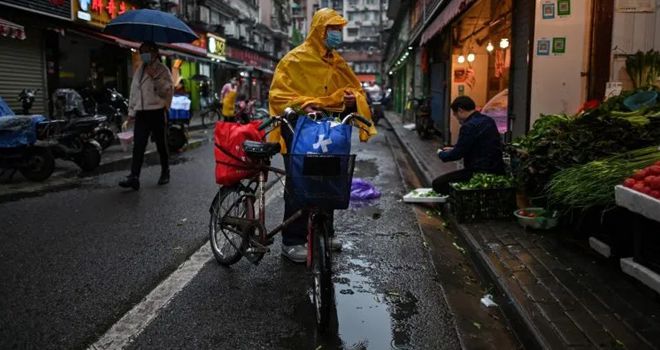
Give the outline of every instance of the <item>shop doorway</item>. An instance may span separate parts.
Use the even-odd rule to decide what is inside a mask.
[[[431,64],[431,116],[436,130],[441,130],[443,139],[446,137],[447,118],[446,117],[446,103],[447,99],[446,95],[447,77],[447,67],[445,62],[436,62]]]

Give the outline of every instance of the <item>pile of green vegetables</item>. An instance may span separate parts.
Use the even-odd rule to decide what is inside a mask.
[[[636,88],[640,88],[646,86],[654,86],[657,84],[657,80],[660,75],[660,52],[653,50],[646,52],[639,51],[635,54],[629,56],[626,60],[626,70],[633,82],[633,86]]]
[[[650,165],[660,160],[660,147],[652,146],[576,166],[559,171],[550,181],[546,191],[550,206],[557,208],[570,209],[584,209],[594,206],[607,207],[615,204],[614,187],[620,184],[636,170]]]
[[[456,189],[461,190],[495,189],[509,188],[513,187],[513,179],[509,177],[491,174],[477,173],[467,182],[455,183],[450,184]]]
[[[565,169],[660,143],[660,105],[646,107],[636,111],[628,111],[622,101],[640,90],[627,92],[609,99],[596,108],[572,116],[562,115],[544,115],[536,121],[531,131],[508,146],[508,151],[512,156],[512,165],[517,184],[531,197],[544,196],[546,187],[555,174]]]

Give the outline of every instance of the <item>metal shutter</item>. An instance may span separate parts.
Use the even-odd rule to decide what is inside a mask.
[[[26,27],[26,32],[27,38],[23,40],[12,39],[0,37],[0,95],[17,114],[21,113],[21,104],[17,99],[20,92],[23,88],[41,89],[36,95],[36,99],[31,112],[33,114],[45,114],[46,109],[44,96],[46,95],[44,57],[42,47],[42,34],[40,30]]]

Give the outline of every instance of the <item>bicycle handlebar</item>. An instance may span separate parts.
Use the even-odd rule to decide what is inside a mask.
[[[293,115],[297,114],[292,108],[288,107],[285,110],[282,116],[272,116],[264,120],[258,128],[259,131],[265,130],[267,128],[277,121],[278,122],[283,122],[293,131],[290,124],[288,119]],[[342,120],[342,124],[349,124],[354,118],[368,127],[372,127],[372,122],[365,118],[357,114],[351,113]],[[310,113],[307,115],[314,115],[317,113]]]

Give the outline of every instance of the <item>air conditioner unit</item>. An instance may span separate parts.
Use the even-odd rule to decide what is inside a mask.
[[[211,23],[210,22],[210,11],[208,7],[203,6],[199,6],[198,13],[198,21],[207,24]]]

